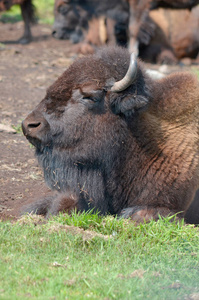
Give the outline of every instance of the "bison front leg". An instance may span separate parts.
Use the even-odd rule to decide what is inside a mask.
[[[78,209],[78,204],[77,206],[78,201],[76,197],[73,194],[69,193],[63,193],[59,194],[58,194],[56,198],[52,203],[52,204],[48,210],[47,214],[46,215],[47,218],[51,216],[52,215],[56,215],[60,213],[60,212],[64,212],[69,214],[76,209]]]
[[[150,222],[148,221],[153,220],[157,221],[159,218],[160,217],[165,217],[174,215],[178,212],[174,211],[173,211],[165,207],[157,207],[137,206],[133,206],[135,207],[130,207],[123,209],[119,216],[125,218],[129,218],[137,223]],[[181,212],[171,219],[171,221],[175,219],[179,220],[183,217]]]
[[[56,194],[48,196],[42,199],[38,200],[34,202],[29,205],[23,207],[21,212],[21,216],[22,215],[29,213],[40,215],[42,215],[48,218],[52,215],[56,215],[60,213],[61,212],[65,212],[70,214],[74,209],[78,209],[77,200],[75,196],[70,193],[56,193]]]

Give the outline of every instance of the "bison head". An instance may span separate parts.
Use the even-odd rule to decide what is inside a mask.
[[[67,1],[57,0],[55,1],[54,10],[54,14],[55,20],[53,26],[53,30],[52,35],[57,39],[70,39],[73,43],[77,43],[83,40],[83,30],[87,28],[88,26],[87,18],[88,18],[86,11],[83,9],[77,4],[73,2],[66,0]]]
[[[23,121],[22,126],[24,134],[27,138],[36,148],[36,153],[40,162],[44,169],[45,178],[50,187],[57,190],[64,190],[77,188],[81,189],[83,185],[91,185],[97,182],[95,194],[99,193],[100,197],[104,198],[105,189],[104,184],[105,176],[112,170],[114,165],[118,159],[122,160],[125,147],[125,142],[129,133],[129,129],[126,120],[132,118],[139,110],[147,105],[149,97],[149,90],[146,83],[148,79],[144,74],[141,67],[132,56],[131,61],[128,51],[121,48],[105,48],[95,55],[81,58],[72,64],[54,84],[48,89],[45,97],[32,113]],[[93,199],[99,196],[88,195]],[[85,179],[88,175],[89,179]]]

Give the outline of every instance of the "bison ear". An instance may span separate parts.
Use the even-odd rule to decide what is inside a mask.
[[[127,117],[131,116],[135,111],[139,111],[142,110],[147,107],[147,105],[149,100],[145,97],[141,95],[134,95],[130,94],[128,95],[123,95],[120,97],[116,97],[116,98],[112,103],[112,109],[114,113],[120,115],[124,115]]]

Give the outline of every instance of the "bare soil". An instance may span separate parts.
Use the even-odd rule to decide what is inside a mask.
[[[51,26],[37,24],[32,28],[33,36],[33,42],[28,45],[20,45],[13,42],[20,38],[23,32],[23,23],[19,22],[14,24],[6,24],[0,23],[0,126],[0,219],[11,219],[15,220],[19,215],[21,207],[31,202],[37,198],[41,198],[48,190],[44,183],[42,171],[34,157],[34,150],[23,135],[19,130],[21,122],[34,107],[42,100],[45,95],[46,88],[53,83],[74,60],[77,56],[77,45],[73,45],[70,41],[55,40],[51,35]],[[168,73],[183,68],[178,66],[166,68]],[[156,70],[159,66],[146,65]],[[16,130],[11,130],[14,124]],[[199,70],[199,66],[194,67]],[[7,126],[1,127],[2,124]]]
[[[23,30],[23,23],[19,22],[14,24],[4,24],[0,23],[0,51],[0,123],[9,126],[0,130],[0,218],[16,218],[22,206],[30,202],[35,198],[40,197],[47,191],[43,178],[43,174],[34,157],[34,148],[32,148],[22,133],[9,132],[13,125],[19,129],[21,122],[26,116],[44,97],[46,88],[54,82],[72,62],[76,57],[76,46],[67,41],[59,41],[51,37],[51,30],[50,26],[42,25],[37,25],[33,27],[33,34],[34,38],[33,42],[28,45],[20,45],[13,42],[22,36]]]

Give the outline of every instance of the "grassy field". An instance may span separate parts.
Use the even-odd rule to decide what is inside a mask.
[[[0,222],[0,299],[112,299],[187,299],[194,300],[199,299],[199,228],[193,226],[170,222],[166,219],[137,226],[128,220],[116,219],[112,217],[102,218],[95,214],[75,214],[71,217],[63,215],[51,219],[47,222],[39,217],[27,216],[15,223],[7,222]]]
[[[46,24],[53,24],[54,18],[53,14],[54,0],[34,0],[33,2],[35,6],[36,10],[36,14],[38,19],[38,22]],[[0,21],[7,22],[13,22],[21,21],[22,19],[20,8],[18,5],[13,5],[10,10],[2,13],[1,12]]]

